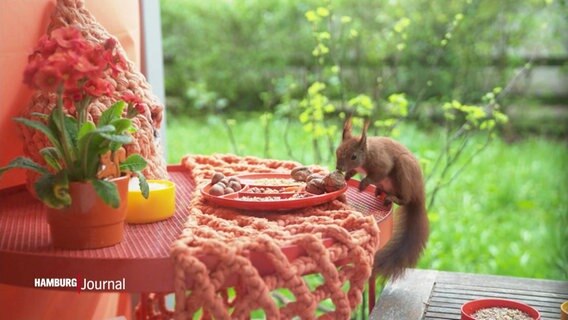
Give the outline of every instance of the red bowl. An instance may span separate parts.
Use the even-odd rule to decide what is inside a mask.
[[[468,302],[462,305],[461,310],[461,320],[476,320],[472,316],[475,312],[481,309],[496,307],[501,307],[515,309],[519,310],[526,313],[531,317],[536,320],[540,320],[540,313],[534,308],[526,304],[516,301],[504,299],[489,298],[487,299],[479,299]]]

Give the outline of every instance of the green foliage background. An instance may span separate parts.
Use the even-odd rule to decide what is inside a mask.
[[[453,1],[405,0],[392,1],[354,0],[323,1],[313,0],[188,1],[183,0],[163,0],[161,4],[163,27],[168,105],[172,112],[186,112],[203,109],[218,110],[228,107],[232,110],[258,110],[259,106],[279,104],[286,84],[294,83],[297,89],[290,94],[301,95],[313,81],[325,79],[330,85],[339,81],[349,99],[362,92],[376,100],[404,91],[411,100],[429,101],[433,104],[455,98],[465,103],[471,103],[496,86],[501,86],[511,75],[513,69],[525,64],[533,54],[548,54],[552,56],[566,54],[563,32],[568,26],[563,14],[568,12],[565,2],[537,0],[475,0]],[[331,33],[330,46],[331,64],[341,65],[345,73],[339,80],[317,63],[311,53],[316,43],[312,26],[305,17],[306,11],[328,5],[338,17],[350,17],[350,23],[332,22],[325,26]],[[270,92],[274,96],[267,104],[261,96],[262,92]],[[427,112],[428,104],[423,104],[420,111]],[[330,98],[339,98],[337,90]]]

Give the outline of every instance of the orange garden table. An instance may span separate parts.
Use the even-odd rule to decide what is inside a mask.
[[[55,249],[51,246],[48,226],[43,205],[35,199],[21,186],[0,191],[0,283],[31,288],[35,287],[34,280],[38,278],[74,278],[98,281],[124,279],[125,287],[123,291],[142,294],[136,313],[139,318],[145,318],[153,313],[169,314],[162,301],[156,310],[148,301],[153,301],[149,293],[165,294],[174,291],[174,264],[170,256],[170,245],[180,234],[189,212],[189,204],[195,187],[187,172],[180,166],[170,166],[168,170],[172,181],[176,184],[176,212],[172,218],[156,223],[133,225],[125,225],[125,239],[118,245],[106,248],[89,250],[67,250]],[[358,211],[375,216],[379,224],[381,246],[387,242],[392,232],[392,216],[389,208],[381,207],[371,192],[358,192],[357,182],[352,180],[346,193],[347,202]],[[265,266],[261,258],[250,257],[261,275],[271,273],[270,268]],[[301,248],[291,247],[286,249],[288,258],[293,259],[304,254]],[[374,276],[370,282],[370,308],[374,307]],[[78,290],[74,288],[55,288],[65,290]],[[329,239],[330,246],[333,240]]]

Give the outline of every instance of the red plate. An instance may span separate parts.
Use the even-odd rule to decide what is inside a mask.
[[[277,189],[298,185],[298,183],[292,180],[289,174],[281,173],[263,173],[259,174],[249,174],[236,176],[241,182],[244,188],[237,192],[220,196],[210,195],[209,190],[212,186],[209,184],[201,189],[202,195],[210,202],[221,206],[245,210],[282,211],[303,208],[322,204],[334,200],[347,191],[347,185],[340,190],[320,195],[311,194],[306,192],[302,192],[303,198],[293,198],[294,192],[287,192],[279,190],[274,193],[251,193],[250,189],[254,187],[272,188]],[[291,181],[277,186],[272,186],[265,184],[261,184],[263,179],[285,179]],[[279,199],[261,201],[251,199],[251,197],[263,198],[268,197]]]

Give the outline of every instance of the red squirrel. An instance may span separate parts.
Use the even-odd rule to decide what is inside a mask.
[[[393,235],[389,242],[375,254],[373,272],[379,274],[385,278],[395,279],[403,274],[405,268],[414,267],[423,251],[429,235],[429,225],[425,205],[425,195],[423,178],[419,162],[407,148],[395,140],[385,137],[367,137],[367,130],[370,122],[366,120],[360,137],[352,136],[351,117],[345,121],[341,143],[336,151],[337,162],[336,169],[345,173],[345,179],[349,180],[358,172],[366,175],[359,184],[359,190],[363,192],[372,182],[376,187],[375,195],[386,194],[385,203],[393,202],[400,206],[397,210]]]

